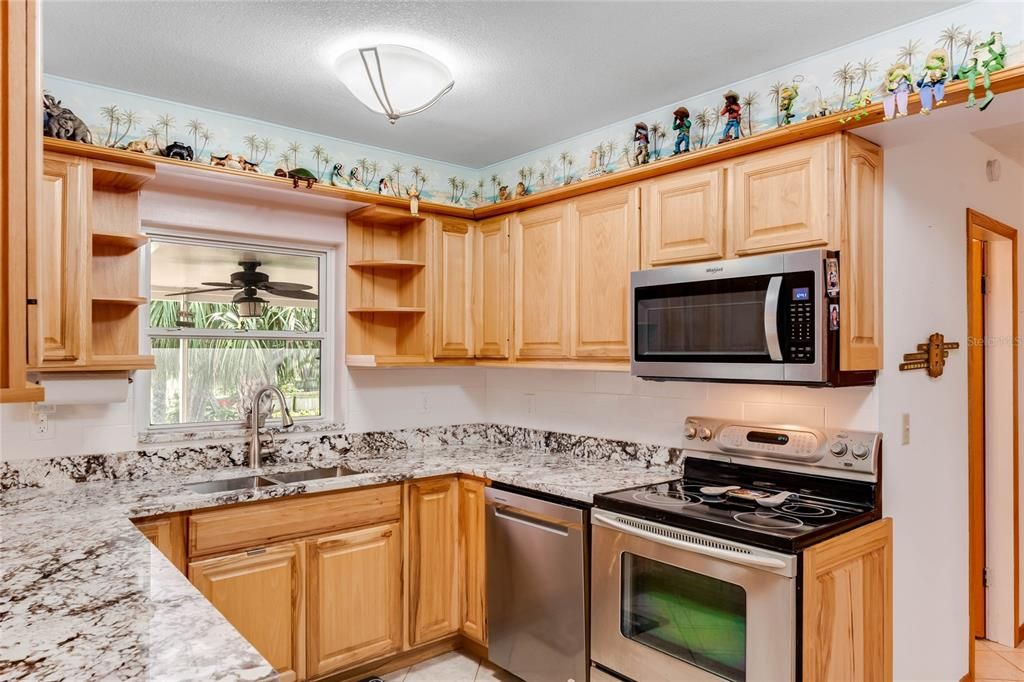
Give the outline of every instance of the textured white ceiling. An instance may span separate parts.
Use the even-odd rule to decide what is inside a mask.
[[[785,64],[946,9],[963,2],[846,0],[827,2],[533,2],[247,1],[243,2],[43,0],[44,70],[48,73],[240,115],[472,167],[480,167]],[[362,42],[401,42],[430,51],[449,65],[456,79],[455,90],[431,110],[389,126],[383,116],[369,112],[337,81],[328,67],[333,55]]]

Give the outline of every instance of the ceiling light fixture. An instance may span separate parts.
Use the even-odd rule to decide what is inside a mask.
[[[442,62],[428,54],[417,49],[401,45],[383,44],[377,46],[357,48],[344,53],[336,59],[334,66],[337,76],[356,98],[371,110],[385,115],[392,125],[401,117],[422,112],[434,104],[453,88],[454,82],[450,70]]]

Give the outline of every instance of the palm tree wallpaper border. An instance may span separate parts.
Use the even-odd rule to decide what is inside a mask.
[[[209,164],[212,157],[243,157],[263,173],[273,173],[277,167],[308,169],[319,181],[357,190],[405,197],[414,186],[423,200],[469,207],[497,202],[525,193],[533,193],[629,168],[634,161],[633,123],[647,121],[650,133],[649,151],[652,162],[672,154],[672,111],[681,104],[693,112],[691,151],[717,143],[723,126],[722,93],[731,88],[740,94],[742,136],[756,135],[784,124],[779,112],[780,89],[796,81],[800,84],[793,123],[825,113],[853,109],[857,95],[866,89],[879,96],[887,66],[902,60],[910,67],[916,82],[924,53],[938,46],[950,53],[950,80],[973,46],[994,31],[1001,31],[1007,49],[1006,66],[1024,64],[1024,42],[1019,34],[1019,4],[975,1],[777,69],[691,97],[483,168],[470,168],[242,117],[139,95],[51,75],[44,75],[44,87],[90,125],[95,143],[113,147],[127,147],[153,154],[175,141],[192,146],[196,163]],[[666,85],[666,93],[686,91],[684,83]],[[758,64],[751,64],[751,72],[761,71]]]

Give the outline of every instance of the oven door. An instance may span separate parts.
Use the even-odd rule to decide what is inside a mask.
[[[592,595],[591,650],[594,663],[636,682],[729,681],[733,682],[788,681],[795,680],[796,656],[796,557],[746,546],[602,510],[592,511]]]
[[[632,373],[640,377],[715,380],[821,383],[827,380],[827,365],[824,345],[823,250],[812,250],[633,272],[631,279],[631,311],[633,336]]]

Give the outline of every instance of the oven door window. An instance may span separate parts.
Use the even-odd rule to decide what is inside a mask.
[[[621,559],[621,589],[620,628],[623,636],[731,681],[742,682],[746,680],[746,651],[747,611],[745,590],[740,586],[630,553],[623,553]]]

